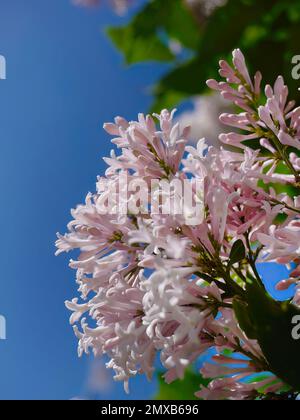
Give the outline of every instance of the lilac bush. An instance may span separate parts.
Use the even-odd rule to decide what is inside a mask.
[[[165,111],[153,116],[140,114],[137,121],[129,122],[120,117],[104,126],[116,148],[105,161],[109,165],[104,177],[98,177],[96,194],[88,194],[85,203],[73,210],[68,234],[58,237],[57,253],[80,249],[78,260],[71,260],[70,267],[76,270],[80,296],[65,304],[72,311],[71,322],[79,342],[79,355],[92,351],[95,356],[109,355],[108,367],[114,370],[116,380],[123,381],[127,392],[129,379],[138,374],[145,374],[150,380],[155,372],[155,359],[157,352],[166,371],[164,378],[168,384],[183,376],[186,370],[209,349],[215,348],[215,356],[201,368],[201,376],[210,379],[209,385],[200,387],[196,396],[202,399],[222,400],[295,398],[300,388],[294,355],[299,354],[299,343],[291,338],[293,316],[299,314],[300,296],[300,204],[298,191],[300,178],[300,109],[288,100],[288,90],[282,77],[278,77],[273,88],[269,84],[262,90],[262,76],[258,71],[252,80],[240,50],[234,50],[232,64],[220,61],[220,74],[225,81],[208,80],[208,85],[234,104],[237,114],[221,114],[220,121],[235,130],[220,136],[222,148],[208,147],[202,138],[195,149],[187,143],[190,128],[174,122],[174,112]],[[127,184],[140,180],[149,187],[153,180],[187,182],[192,196],[192,204],[202,202],[202,214],[197,223],[188,223],[193,208],[180,202],[179,211],[168,214],[160,211],[163,199],[158,186],[155,194],[156,211],[149,207],[129,188],[124,196],[119,179],[124,174]],[[294,300],[281,303],[269,296],[256,267],[257,263],[270,261],[293,266],[290,277],[277,284],[280,291],[294,285]],[[138,201],[124,217],[117,209],[134,201]],[[171,189],[172,203],[181,200],[177,192]],[[111,211],[103,212],[103,204],[109,202]],[[200,180],[202,188],[195,187],[194,180]],[[116,198],[122,195],[121,204]]]

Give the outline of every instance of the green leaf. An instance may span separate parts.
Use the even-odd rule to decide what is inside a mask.
[[[180,103],[185,99],[187,95],[186,94],[170,90],[163,91],[165,92],[160,94],[159,94],[155,87],[153,92],[155,96],[155,99],[151,107],[150,112],[157,113],[158,113],[163,109],[169,109],[169,110],[173,109],[176,105]]]
[[[200,43],[195,55],[192,59],[180,65],[177,65],[175,69],[165,76],[156,86],[154,91],[156,98],[153,108],[157,109],[166,107],[165,98],[169,91],[182,93],[181,95],[189,96],[202,94],[208,91],[205,81],[209,78],[218,78],[218,63],[220,59],[227,58],[233,49],[240,45],[243,34],[248,25],[255,24],[260,15],[268,6],[262,7],[260,3],[265,2],[248,2],[241,0],[229,0],[225,6],[218,8],[215,12],[209,19],[206,26],[202,30],[202,34]],[[172,106],[176,105],[175,101]]]
[[[187,97],[207,93],[205,82],[208,78],[219,78],[217,70],[219,59],[230,59],[231,51],[238,47],[242,49],[246,56],[251,71],[261,70],[266,82],[273,83],[278,74],[283,75],[294,97],[300,98],[300,93],[298,89],[300,83],[292,78],[291,73],[292,67],[291,58],[299,53],[300,26],[298,17],[300,8],[296,0],[291,0],[287,2],[283,0],[228,0],[224,6],[216,10],[201,30],[201,40],[199,46],[191,60],[178,65],[158,83],[154,90],[155,102],[153,109],[165,108],[168,102],[168,107],[177,105],[174,93],[178,92],[182,96]],[[167,95],[172,91],[173,104]]]
[[[237,296],[233,301],[233,308],[240,327],[245,333],[248,338],[251,339],[256,339],[257,337],[256,331],[253,325],[249,312],[249,307],[246,302],[241,301]]]
[[[196,373],[188,369],[183,380],[178,380],[170,384],[166,384],[162,376],[162,373],[159,374],[159,391],[155,398],[157,400],[193,400],[197,400],[195,393],[200,390],[200,385],[207,386],[210,381],[203,378],[200,373]]]
[[[200,278],[210,284],[211,283],[215,281],[215,279],[208,275],[204,273],[199,272],[195,274],[199,276],[199,278]]]
[[[298,0],[228,0],[225,5],[219,8],[207,19],[200,19],[198,23],[183,0],[154,0],[147,2],[127,26],[116,28],[109,28],[108,33],[115,44],[123,54],[128,64],[153,60],[167,62],[173,62],[174,66],[170,72],[158,82],[154,90],[155,102],[152,109],[158,111],[163,108],[171,108],[175,106],[186,98],[208,92],[205,82],[208,78],[218,78],[217,68],[219,59],[228,59],[232,50],[238,47],[242,48],[253,71],[261,70],[267,82],[273,83],[277,74],[282,74],[296,98],[300,99],[299,81],[293,79],[291,73],[292,68],[291,59],[294,55],[299,54],[300,23],[300,8]],[[183,46],[183,50],[190,52],[186,61],[182,61],[187,54],[182,54],[178,61],[178,55],[173,53],[170,45],[173,40],[177,41]]]
[[[229,265],[231,266],[245,259],[246,255],[246,252],[244,244],[242,240],[237,240],[232,247],[231,252],[229,258]]]
[[[197,22],[185,4],[185,2],[181,0],[160,0],[161,6],[165,12],[163,19],[163,26],[169,38],[175,40],[179,42],[185,47],[192,50],[197,49],[199,46],[202,29]]]
[[[112,27],[107,29],[108,34],[114,43],[124,54],[127,64],[131,64],[143,61],[155,60],[162,61],[169,61],[173,59],[173,55],[165,44],[154,34],[150,34],[146,37],[136,35],[134,31],[131,27],[117,28]]]
[[[300,316],[300,309],[289,302],[278,302],[274,300],[261,288],[253,284],[247,284],[247,292],[249,315],[254,333],[250,336],[255,336],[260,345],[264,355],[270,366],[270,371],[277,375],[281,379],[295,390],[300,391],[300,366],[299,362],[300,348],[300,340],[294,340],[292,336],[292,330],[294,326],[292,323],[294,316]]]
[[[169,42],[172,40],[178,41],[183,46],[190,49],[198,47],[200,34],[199,29],[193,17],[181,0],[153,0],[146,4],[144,8],[139,12],[127,26],[121,27],[114,27],[108,28],[107,33],[119,50],[123,53],[128,64],[132,64],[137,62],[154,60],[159,61],[170,61],[175,58],[170,49]]]
[[[158,110],[166,108],[170,109],[177,105],[182,100],[187,97],[191,97],[206,93],[212,93],[207,87],[206,82],[207,78],[218,78],[218,59],[216,58],[210,61],[203,62],[199,57],[196,57],[178,66],[172,71],[161,79],[161,81],[154,87],[153,92],[155,99],[152,108],[154,110]]]

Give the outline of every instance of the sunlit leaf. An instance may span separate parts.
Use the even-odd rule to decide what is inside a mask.
[[[210,381],[203,378],[199,373],[188,370],[185,375],[185,377],[183,380],[179,380],[167,385],[161,373],[159,375],[159,391],[155,398],[157,400],[197,400],[195,393],[200,390],[200,385],[207,386]]]
[[[130,27],[126,27],[122,28],[108,28],[107,32],[108,34],[115,44],[124,54],[127,64],[131,64],[143,61],[157,60],[160,61],[168,61],[172,60],[174,56],[166,45],[154,34],[149,34],[146,38],[140,35],[136,35],[134,30]]]
[[[169,44],[173,40],[179,42],[184,48],[194,49],[198,46],[200,34],[199,29],[192,15],[181,0],[154,0],[147,3],[143,9],[139,12],[127,26],[119,27],[112,27],[107,30],[108,34],[119,50],[123,53],[127,63],[132,64],[137,62],[154,60],[159,61],[171,61],[174,57]]]

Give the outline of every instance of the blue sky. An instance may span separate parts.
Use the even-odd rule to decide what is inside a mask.
[[[0,0],[0,53],[7,59],[7,80],[0,82],[0,170],[1,202],[0,212],[2,239],[1,248],[1,276],[0,313],[7,318],[7,341],[0,341],[0,399],[62,399],[71,398],[81,394],[89,361],[77,359],[76,342],[68,322],[69,313],[64,306],[64,301],[76,295],[74,272],[67,268],[68,257],[54,258],[54,244],[56,231],[64,232],[70,218],[69,209],[83,201],[88,191],[94,191],[96,176],[105,170],[101,158],[108,155],[110,150],[109,137],[102,131],[102,122],[111,120],[117,114],[132,118],[150,106],[151,98],[146,94],[145,87],[151,85],[164,70],[161,66],[147,65],[126,69],[120,56],[105,37],[104,28],[107,24],[119,23],[120,19],[107,8],[92,11],[73,7],[68,0]],[[150,397],[154,392],[155,384],[149,385],[143,379],[131,384],[131,398]],[[109,398],[124,397],[121,384],[112,389]]]
[[[86,193],[95,189],[96,176],[105,170],[101,156],[107,156],[111,148],[108,137],[101,128],[103,121],[110,121],[117,113],[133,120],[138,112],[147,110],[152,100],[146,89],[166,70],[162,65],[140,65],[129,69],[124,67],[121,56],[114,49],[104,34],[104,26],[121,21],[109,9],[85,10],[71,6],[69,0],[0,0],[0,53],[7,59],[7,81],[0,81],[0,176],[1,198],[0,216],[2,237],[1,246],[1,276],[0,313],[7,318],[7,341],[0,341],[0,399],[67,399],[83,394],[90,361],[85,358],[78,360],[76,352],[76,340],[68,323],[69,314],[64,305],[64,301],[76,295],[74,273],[67,268],[68,256],[54,257],[54,244],[56,231],[64,232],[70,218],[69,209],[84,200]],[[155,383],[149,384],[142,378],[132,382],[130,399],[150,398],[155,390]],[[109,389],[102,398],[124,398],[122,384],[118,384]],[[266,280],[273,273],[270,267],[261,267]],[[280,277],[286,273],[278,272]]]

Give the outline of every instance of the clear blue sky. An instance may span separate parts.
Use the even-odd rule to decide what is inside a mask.
[[[112,120],[116,113],[132,119],[137,113],[148,109],[152,98],[146,94],[146,87],[152,84],[165,69],[154,64],[125,69],[119,54],[113,48],[103,32],[105,25],[120,21],[106,8],[93,11],[72,7],[69,0],[0,0],[0,53],[7,58],[7,81],[0,81],[0,174],[1,196],[0,218],[1,222],[1,274],[0,313],[7,318],[7,341],[0,341],[0,399],[67,399],[82,394],[89,363],[86,359],[78,360],[76,352],[76,340],[68,323],[69,314],[64,305],[64,301],[76,295],[74,273],[67,268],[68,257],[54,258],[54,244],[56,231],[63,232],[70,218],[69,209],[84,200],[87,191],[94,191],[95,179],[105,169],[100,157],[109,155],[110,141],[101,128],[103,122]],[[155,389],[155,383],[149,385],[143,378],[132,382],[130,399],[151,398]],[[112,388],[103,398],[124,398],[123,387],[119,385]],[[269,268],[263,273],[267,276],[271,273]]]
[[[0,341],[0,399],[71,398],[81,393],[87,370],[87,360],[78,360],[76,352],[76,340],[68,323],[69,314],[64,305],[64,301],[76,295],[74,272],[67,268],[68,257],[54,258],[54,244],[56,231],[64,232],[70,218],[69,209],[84,200],[86,193],[95,189],[96,176],[105,170],[100,157],[109,155],[110,141],[101,128],[104,121],[110,121],[117,113],[133,119],[139,111],[147,110],[151,101],[145,90],[145,86],[151,85],[164,69],[153,65],[124,69],[121,57],[114,49],[103,32],[105,25],[121,21],[109,9],[89,10],[73,7],[68,0],[0,0],[0,53],[7,59],[7,81],[0,81],[0,174],[1,196],[0,218],[1,222],[1,274],[0,313],[6,316],[8,341]],[[131,386],[131,398],[148,397],[153,394],[154,386],[140,380]],[[109,397],[116,398],[124,396],[121,385],[114,388]]]

